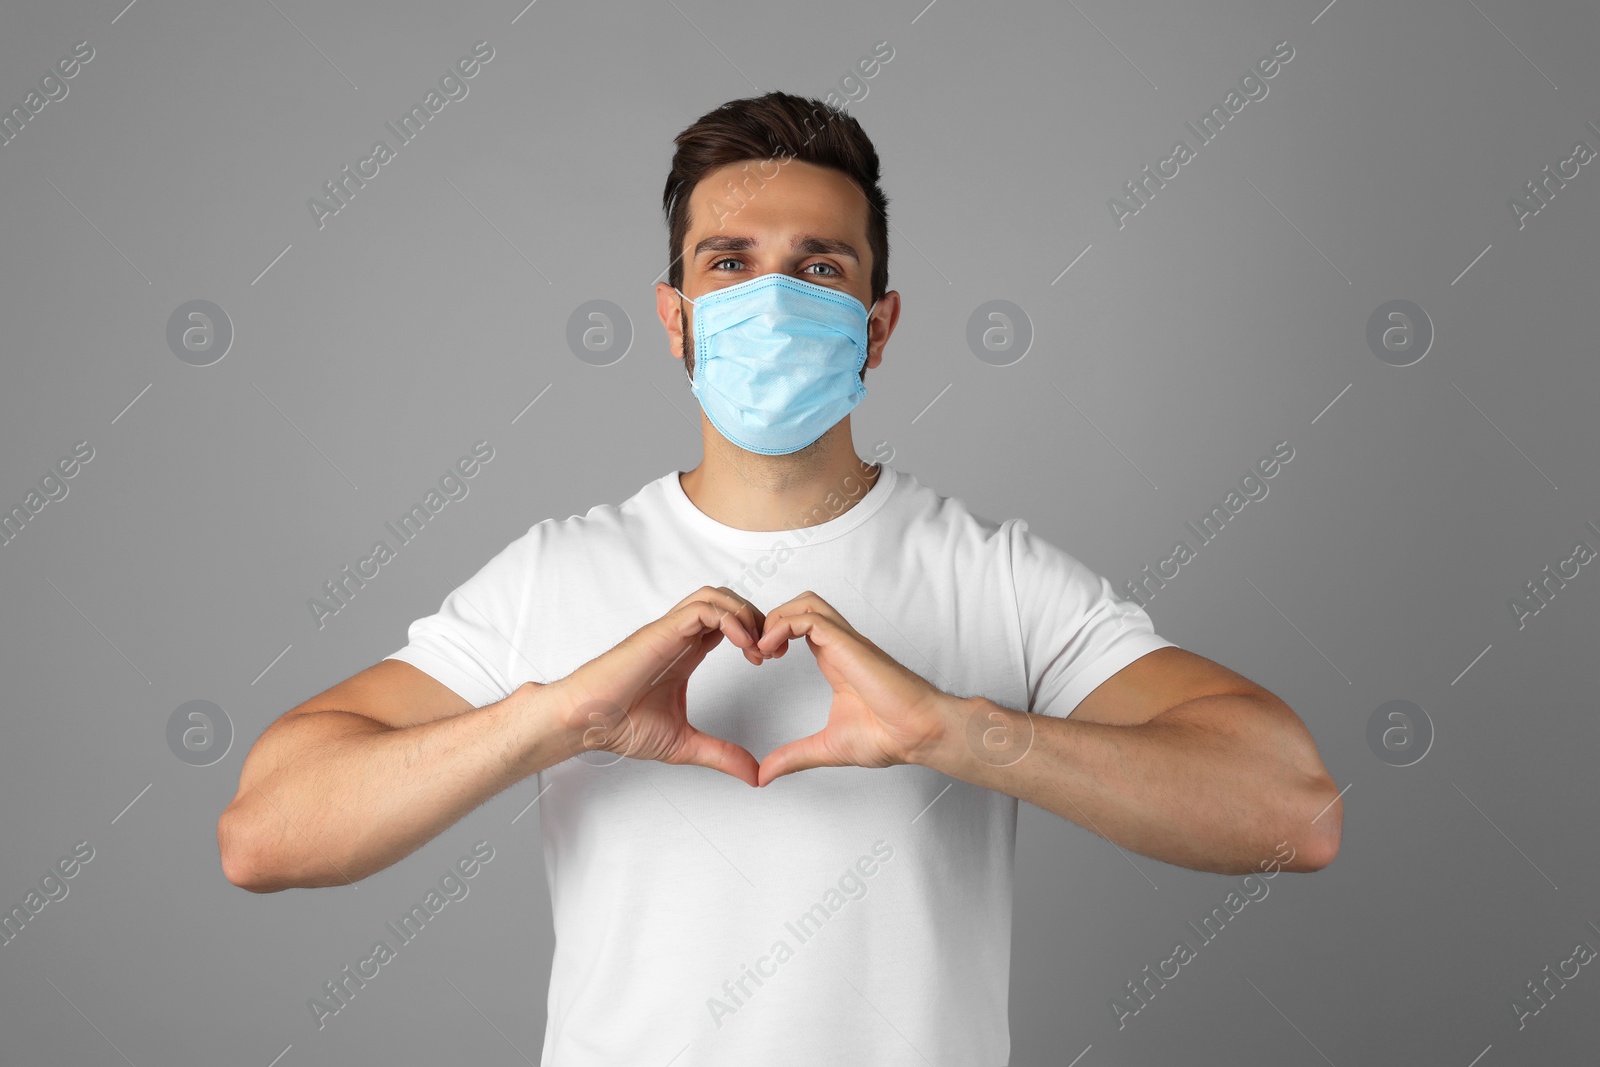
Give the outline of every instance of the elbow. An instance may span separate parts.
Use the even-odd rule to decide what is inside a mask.
[[[1305,845],[1296,857],[1296,862],[1288,869],[1305,872],[1314,872],[1327,867],[1338,855],[1342,837],[1342,799],[1336,783],[1324,775],[1308,791],[1308,797],[1297,814],[1297,836],[1305,840]]]
[[[1293,747],[1284,802],[1280,804],[1281,838],[1294,844],[1295,855],[1284,867],[1291,871],[1308,873],[1324,869],[1334,861],[1341,847],[1343,814],[1342,791],[1333,779],[1322,761],[1308,730],[1301,722],[1298,731],[1300,744]]]
[[[219,817],[217,831],[220,859],[224,877],[234,886],[256,893],[274,892],[284,887],[268,883],[262,876],[262,867],[255,852],[249,846],[237,813],[231,804]]]

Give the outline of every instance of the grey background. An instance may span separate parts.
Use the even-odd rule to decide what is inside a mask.
[[[1582,939],[1600,947],[1600,874],[1594,858],[1597,568],[1588,566],[1520,629],[1508,601],[1600,524],[1594,445],[1598,164],[1587,165],[1521,230],[1506,202],[1581,139],[1600,149],[1594,5],[1475,0],[1418,3],[994,4],[516,4],[142,3],[7,4],[0,18],[0,105],[9,110],[81,39],[96,55],[0,154],[5,364],[0,402],[0,502],[8,509],[81,439],[95,456],[0,554],[6,696],[0,760],[0,905],[10,909],[81,839],[95,856],[0,955],[0,1056],[7,1064],[536,1063],[543,1033],[551,936],[538,830],[526,781],[359,887],[252,895],[223,880],[214,833],[249,745],[278,714],[404,644],[406,626],[532,523],[627,498],[645,481],[698,462],[698,410],[655,320],[651,284],[667,262],[659,198],[675,133],[716,103],[774,88],[823,97],[882,39],[895,50],[851,107],[882,155],[902,320],[854,418],[858,451],[891,441],[896,465],[995,519],[1017,515],[1119,585],[1159,558],[1279,440],[1295,458],[1150,604],[1159,632],[1264,684],[1304,717],[1344,795],[1344,850],[1323,872],[1283,876],[1121,1031],[1107,1004],[1240,882],[1131,854],[1052,814],[1022,807],[1012,994],[1013,1064],[1513,1064],[1593,1060],[1600,981],[1589,966],[1520,1031],[1510,1001]],[[320,1032],[305,1003],[479,839],[496,849],[470,889]],[[305,603],[481,438],[496,457],[397,559],[319,631]],[[305,204],[482,39],[496,50],[469,87],[320,231]],[[1106,205],[1282,39],[1295,56],[1190,164],[1119,230]],[[1366,346],[1367,317],[1395,298],[1422,306],[1437,334],[1421,362],[1395,368]],[[196,368],[167,347],[168,316],[196,298],[224,308],[236,334],[224,359]],[[1392,767],[1366,742],[1369,716],[1397,698],[1422,706],[1437,733],[1420,763]],[[989,299],[1022,307],[1035,335],[1026,358],[999,368],[965,343],[968,316]],[[190,766],[166,742],[173,709],[201,698],[226,710],[235,738],[217,763]],[[601,368],[566,343],[568,315],[591,299],[622,307],[635,335],[627,356]]]

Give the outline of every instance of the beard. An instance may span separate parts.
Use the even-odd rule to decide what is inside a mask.
[[[693,382],[693,359],[686,350],[689,338],[687,317],[683,309],[682,300],[680,296],[680,357],[684,365],[689,381]]]

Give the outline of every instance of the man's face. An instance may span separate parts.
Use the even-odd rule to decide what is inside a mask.
[[[866,230],[869,205],[857,186],[840,171],[782,157],[731,164],[706,175],[689,195],[689,224],[682,251],[684,295],[692,298],[772,272],[781,272],[814,284],[847,292],[870,308],[872,262]],[[668,283],[657,285],[658,311],[676,352],[693,375],[693,306],[679,298]],[[897,309],[897,294],[886,294],[869,324],[868,367],[876,366]]]

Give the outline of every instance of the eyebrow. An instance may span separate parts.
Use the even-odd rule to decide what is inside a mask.
[[[806,254],[830,254],[844,256],[860,263],[860,257],[853,245],[843,240],[806,234],[796,236],[791,242],[791,249]],[[694,254],[695,258],[708,251],[723,252],[742,252],[757,248],[760,242],[753,237],[733,235],[713,235],[703,239],[695,245]]]

